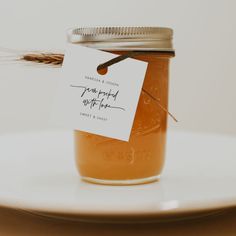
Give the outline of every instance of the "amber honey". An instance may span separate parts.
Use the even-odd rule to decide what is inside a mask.
[[[127,183],[144,182],[152,181],[159,178],[161,172],[164,164],[166,140],[167,120],[167,112],[161,108],[163,107],[167,108],[168,104],[168,74],[169,56],[163,53],[153,54],[153,53],[148,54],[136,57],[136,59],[144,61],[148,63],[147,69],[141,94],[139,100],[129,142],[122,141],[88,133],[79,131],[75,131],[75,150],[77,167],[82,177],[90,181],[109,183]]]

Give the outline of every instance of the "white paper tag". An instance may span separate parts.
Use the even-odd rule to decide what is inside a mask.
[[[62,72],[62,76],[57,93],[52,114],[53,121],[66,127],[87,132],[122,140],[128,141],[130,134],[140,94],[146,71],[147,63],[137,60],[129,58],[110,66],[107,73],[103,75],[98,74],[97,70],[97,66],[117,56],[118,55],[78,45],[68,44],[63,64]]]

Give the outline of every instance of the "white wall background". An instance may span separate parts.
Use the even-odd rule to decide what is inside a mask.
[[[236,95],[236,1],[232,0],[136,0],[55,0],[0,0],[0,47],[26,49],[63,50],[66,41],[65,30],[74,26],[166,26],[171,27],[175,30],[174,43],[176,50],[176,58],[171,61],[170,111],[179,119],[180,123],[169,122],[170,126],[177,129],[185,129],[236,134],[236,109],[235,105]],[[4,65],[0,57],[0,132],[11,132],[34,129],[53,128],[48,123],[48,117],[50,110],[50,105],[60,69],[36,68],[14,64]]]

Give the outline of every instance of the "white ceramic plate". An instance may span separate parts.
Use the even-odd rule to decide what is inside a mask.
[[[160,182],[150,184],[124,187],[118,186],[102,186],[81,182],[74,165],[73,142],[73,133],[69,131],[46,131],[23,134],[9,134],[0,136],[0,205],[15,208],[23,209],[37,214],[78,220],[105,221],[144,221],[172,219],[194,216],[201,214],[207,214],[236,205],[236,138],[232,137],[191,133],[169,132],[168,140],[167,162]]]

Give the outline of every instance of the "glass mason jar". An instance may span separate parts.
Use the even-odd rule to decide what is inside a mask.
[[[174,56],[174,51],[172,45],[172,38],[173,32],[170,28],[150,27],[100,27],[96,28],[76,28],[69,31],[68,38],[70,43],[79,44],[114,53],[114,57],[133,51],[138,53],[133,58],[147,62],[148,64],[146,73],[135,116],[130,138],[128,142],[118,140],[76,130],[74,132],[76,165],[83,180],[99,184],[124,185],[138,184],[151,182],[159,179],[164,164],[165,154],[167,123],[168,91],[168,75],[169,59]]]

